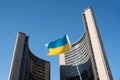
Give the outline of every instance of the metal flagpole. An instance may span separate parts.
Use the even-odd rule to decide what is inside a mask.
[[[77,64],[76,59],[74,57],[75,63],[77,70],[80,80],[82,80],[82,78],[80,72],[80,71]],[[70,43],[67,33],[66,35],[67,39],[69,43]]]
[[[76,59],[74,57],[75,63],[77,70],[80,80],[82,80],[82,79],[79,68],[77,64]]]

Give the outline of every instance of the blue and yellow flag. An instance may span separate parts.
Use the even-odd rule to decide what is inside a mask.
[[[64,53],[69,51],[71,48],[70,42],[68,38],[68,35],[64,35],[63,37],[49,43],[45,45],[49,50],[49,53],[46,55],[51,56],[52,56]]]

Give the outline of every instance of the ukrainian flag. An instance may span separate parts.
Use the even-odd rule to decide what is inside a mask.
[[[60,54],[67,52],[71,49],[70,41],[69,40],[68,35],[64,35],[63,37],[49,43],[45,45],[49,50],[49,53],[46,55],[51,56],[52,56]]]

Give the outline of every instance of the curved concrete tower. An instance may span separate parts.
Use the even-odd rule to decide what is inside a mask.
[[[68,52],[60,55],[60,80],[113,80],[112,76],[108,63],[105,52],[103,46],[102,42],[97,26],[92,9],[91,8],[87,8],[83,13],[82,15],[84,24],[84,31],[83,35],[77,42],[72,45],[72,49]]]
[[[28,44],[28,36],[26,36],[26,34],[19,32],[17,36],[16,42],[14,50],[14,54],[13,55],[11,67],[8,80],[50,80],[50,62],[39,58],[34,55],[33,54],[30,50]]]

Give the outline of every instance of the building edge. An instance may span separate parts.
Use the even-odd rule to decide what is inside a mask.
[[[10,80],[10,77],[12,73],[12,68],[14,61],[15,56],[16,52],[15,54],[17,45],[18,42],[19,36],[21,34],[26,35],[24,33],[20,32],[18,32],[17,37],[15,43],[13,54],[11,63],[10,68],[8,79],[9,80]]]

